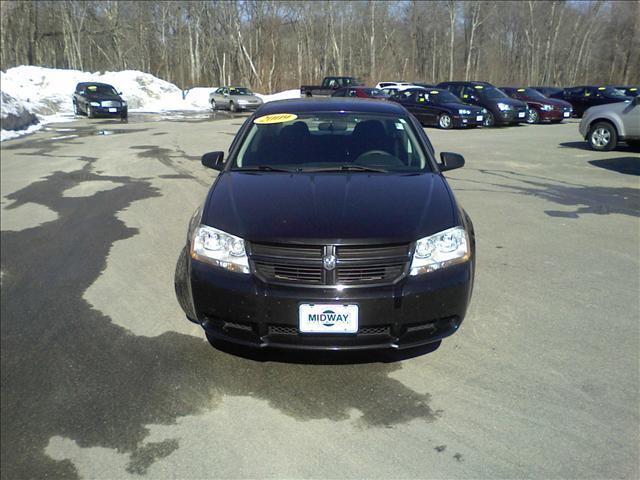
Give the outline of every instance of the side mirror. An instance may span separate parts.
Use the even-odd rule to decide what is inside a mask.
[[[224,152],[219,151],[212,152],[206,153],[202,156],[201,161],[204,166],[216,170],[221,171],[224,167],[224,161],[223,163],[224,156]]]
[[[455,169],[463,167],[465,163],[464,157],[459,154],[451,152],[441,152],[440,157],[442,162],[439,166],[441,172]]]

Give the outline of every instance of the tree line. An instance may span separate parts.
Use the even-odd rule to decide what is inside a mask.
[[[69,0],[1,1],[1,69],[24,64],[89,71],[142,70],[184,87],[230,84],[244,84],[262,92],[271,92],[318,82],[325,75],[355,75],[371,85],[385,79],[436,82],[447,80],[483,80],[502,85],[636,84],[640,81],[640,0],[618,1],[567,1],[553,0],[483,1],[444,0],[434,1],[291,1],[269,0],[203,1],[167,1]]]

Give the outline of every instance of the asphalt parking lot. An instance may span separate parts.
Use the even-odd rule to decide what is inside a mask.
[[[613,152],[592,152],[579,137],[575,119],[562,124],[465,131],[426,130],[437,150],[463,153],[467,166],[447,175],[457,196],[474,221],[477,238],[477,275],[471,308],[459,332],[434,347],[400,355],[388,352],[353,355],[294,355],[274,352],[264,356],[210,345],[199,328],[186,321],[173,294],[173,269],[185,239],[188,218],[204,197],[215,173],[200,166],[201,153],[227,148],[244,118],[225,115],[131,115],[131,122],[86,119],[52,125],[38,133],[1,144],[1,448],[2,478],[428,478],[639,478],[640,441],[640,154],[623,146]]]

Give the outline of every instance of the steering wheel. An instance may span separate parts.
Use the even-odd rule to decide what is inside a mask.
[[[357,157],[353,163],[358,165],[369,166],[404,166],[404,163],[398,158],[383,150],[370,150]]]

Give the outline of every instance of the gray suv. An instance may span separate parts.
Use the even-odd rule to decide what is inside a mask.
[[[579,126],[579,131],[582,137],[589,142],[592,149],[600,151],[609,151],[616,147],[619,142],[624,141],[631,147],[640,147],[640,97],[636,97],[631,101],[608,104],[591,107],[585,113]]]

